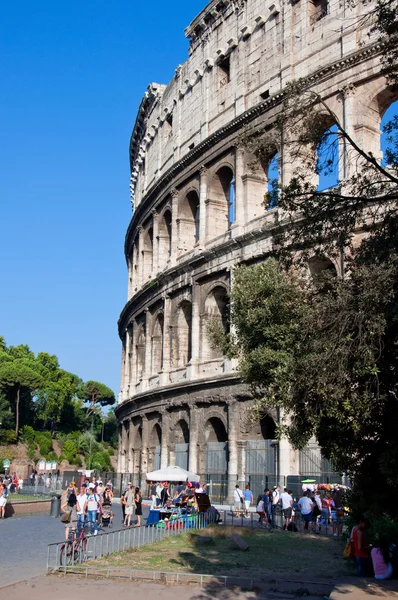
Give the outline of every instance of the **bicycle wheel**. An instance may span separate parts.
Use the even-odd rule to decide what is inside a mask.
[[[72,562],[72,554],[73,550],[71,542],[67,542],[61,546],[60,555],[60,565],[63,566],[69,566]]]

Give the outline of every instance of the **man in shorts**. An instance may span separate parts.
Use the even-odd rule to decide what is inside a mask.
[[[285,488],[284,487],[284,491],[280,496],[282,508],[282,513],[285,520],[283,529],[287,529],[288,526],[291,520],[292,515],[292,511],[293,501],[292,492]]]
[[[235,516],[239,518],[239,513],[243,513],[243,505],[244,497],[242,492],[240,489],[238,483],[235,487],[234,494],[234,506]]]
[[[298,506],[301,512],[302,518],[304,525],[304,530],[312,530],[312,521],[313,507],[314,505],[309,496],[309,492],[307,490],[303,495],[298,502]]]

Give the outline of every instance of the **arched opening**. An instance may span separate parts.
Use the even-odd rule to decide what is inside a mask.
[[[323,191],[337,186],[339,182],[339,148],[338,129],[336,124],[333,124],[324,131],[319,142],[316,147],[316,172],[318,176],[318,180],[317,191]]]
[[[229,228],[235,219],[235,204],[234,181],[234,173],[230,167],[222,166],[215,174],[213,178],[210,193],[210,199],[208,207],[208,231],[210,236],[216,237],[225,233]]]
[[[204,305],[204,313],[201,319],[201,329],[202,353],[201,351],[202,360],[211,360],[222,356],[222,350],[212,344],[208,329],[221,326],[226,334],[229,332],[228,309],[228,297],[227,290],[222,286],[218,286],[213,288],[206,298]]]
[[[170,210],[166,210],[163,215],[159,225],[159,255],[158,259],[159,271],[165,268],[169,260],[171,255],[172,245],[172,216]]]
[[[149,460],[150,466],[148,470],[159,470],[161,463],[161,442],[162,434],[160,425],[157,422],[153,427],[149,438],[150,452]]]
[[[383,156],[382,163],[384,167],[392,167],[398,168],[398,162],[396,157],[398,141],[397,129],[392,126],[394,119],[398,118],[398,100],[389,105],[382,116],[380,126],[381,131],[380,140],[380,148]]]
[[[139,284],[139,240],[138,236],[137,236],[133,243],[132,264],[132,281],[133,289],[135,289]]]
[[[178,234],[179,244],[178,244],[180,252],[191,251],[199,239],[200,230],[199,199],[198,193],[194,190],[191,190],[186,196],[180,205],[178,223]]]
[[[308,263],[308,267],[311,275],[314,278],[318,276],[322,273],[327,273],[333,276],[337,276],[337,271],[335,266],[333,262],[328,258],[322,255],[316,255],[309,259]]]
[[[267,180],[268,204],[268,210],[275,208],[278,204],[279,191],[280,173],[279,157],[279,153],[275,153],[269,162],[266,170]]]
[[[135,349],[136,359],[136,381],[139,382],[139,380],[143,378],[145,370],[145,355],[146,337],[145,326],[141,325],[138,329],[136,339]]]
[[[154,228],[150,227],[145,234],[142,253],[143,267],[143,284],[151,277],[153,269],[153,229]]]
[[[223,421],[218,417],[212,417],[205,423],[204,436],[206,443],[206,475],[212,479],[216,479],[226,474],[228,465],[227,458],[227,447],[228,435]]]
[[[142,472],[141,471],[142,445],[142,425],[137,425],[135,431],[133,449],[133,473],[137,474]]]
[[[163,368],[163,350],[164,328],[164,314],[159,314],[156,319],[153,329],[152,340],[152,367],[151,372],[155,374],[160,372]]]
[[[182,301],[177,310],[174,330],[173,333],[173,365],[176,367],[184,367],[191,360],[191,340],[192,334],[191,330],[192,324],[192,304],[188,301]]]
[[[189,428],[187,422],[181,418],[177,423],[174,429],[175,455],[175,465],[188,470],[189,452]]]
[[[250,484],[250,488],[254,494],[262,493],[265,487],[270,487],[275,484],[278,446],[275,441],[276,435],[276,424],[272,416],[266,414],[261,417],[259,421],[254,422],[249,418],[245,434],[246,440],[246,479]]]
[[[206,442],[227,442],[228,438],[227,432],[225,426],[223,422],[220,418],[216,417],[211,417],[206,423],[204,433]]]

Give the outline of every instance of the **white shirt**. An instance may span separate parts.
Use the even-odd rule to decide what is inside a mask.
[[[280,494],[278,490],[275,489],[272,493],[272,504],[274,505],[278,503],[280,498]]]
[[[311,513],[313,508],[313,504],[310,498],[305,496],[301,498],[300,499],[298,503],[302,514],[307,514]]]
[[[240,489],[236,488],[234,491],[234,501],[236,502],[240,502],[241,498],[243,498],[243,497],[242,493]]]
[[[79,495],[78,494],[77,499],[80,509],[77,513],[78,514],[82,514],[84,511],[85,505],[87,500],[87,496],[84,492],[84,494]]]
[[[97,510],[98,496],[94,494],[92,495],[90,495],[87,500],[87,510],[91,511],[96,510]]]
[[[161,495],[161,492],[163,488],[162,486],[158,485],[156,488],[156,494],[159,499]]]
[[[286,492],[283,492],[280,496],[282,504],[282,511],[291,507],[293,502],[292,496]]]

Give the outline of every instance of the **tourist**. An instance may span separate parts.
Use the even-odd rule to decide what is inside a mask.
[[[351,533],[351,537],[354,547],[354,555],[357,571],[359,576],[364,577],[368,576],[370,571],[370,567],[369,546],[366,535],[366,531],[370,526],[369,520],[362,514],[357,520],[357,524],[353,529]]]
[[[163,488],[163,484],[160,482],[159,482],[156,488],[157,506],[160,506],[161,504],[161,496]]]
[[[102,510],[99,498],[91,486],[88,489],[88,495],[86,503],[86,511],[88,523],[89,530],[91,534],[97,535],[98,531],[98,527],[97,514]]]
[[[19,492],[22,492],[23,488],[24,481],[22,477],[19,477],[18,480],[18,488]]]
[[[139,487],[135,487],[135,496],[134,500],[135,504],[135,514],[137,518],[137,522],[135,526],[135,527],[139,527],[141,526],[142,506],[142,497],[141,492]]]
[[[104,490],[103,496],[103,500],[105,503],[105,501],[109,503],[110,504],[112,504],[113,499],[114,495],[112,489],[107,484]]]
[[[5,509],[7,502],[8,491],[6,486],[3,482],[1,485],[0,483],[0,518],[3,519],[5,518]]]
[[[277,508],[280,504],[280,486],[276,485],[273,489],[271,496],[271,510],[272,522],[272,526],[275,527],[275,516]]]
[[[78,516],[77,514],[80,509],[79,503],[78,503],[76,495],[73,492],[67,499],[65,503],[61,507],[61,511],[65,513],[70,513],[70,516],[68,522],[65,522],[65,539],[67,540],[69,537],[69,530],[75,530],[77,525],[78,520]]]
[[[125,509],[125,513],[124,526],[129,528],[131,525],[131,518],[133,513],[134,503],[135,491],[134,491],[131,483],[129,481],[128,485],[128,489],[124,496]]]
[[[304,530],[309,531],[312,527],[312,523],[313,503],[309,497],[309,493],[307,490],[303,495],[298,502],[298,507],[301,512],[302,520],[304,523]]]
[[[161,506],[166,507],[170,499],[170,495],[168,487],[168,482],[164,482],[161,492],[160,497],[161,502]]]
[[[321,531],[322,525],[324,525],[327,532],[327,528],[329,523],[330,515],[330,511],[328,499],[325,495],[321,501],[321,514],[318,523],[319,527],[319,531]]]
[[[242,508],[244,500],[244,497],[242,492],[240,489],[238,484],[236,484],[234,492],[234,504],[235,516],[239,518],[239,513],[242,513]]]
[[[282,511],[283,516],[285,520],[283,529],[287,529],[292,517],[292,511],[293,501],[292,492],[285,488],[284,487],[284,492],[280,496]]]
[[[344,508],[342,505],[341,494],[336,488],[332,493],[332,497],[330,509],[331,511],[332,525],[334,538],[342,534],[343,521],[344,513]]]
[[[256,510],[256,511],[259,516],[259,522],[261,526],[264,526],[266,517],[264,507],[264,503],[263,496],[259,495],[257,499]]]
[[[113,485],[112,480],[113,479],[109,478],[106,485],[107,485],[107,487],[111,489],[113,492]]]
[[[371,559],[372,561],[375,579],[382,580],[390,579],[393,574],[393,568],[391,560],[392,556],[392,551],[395,547],[395,545],[391,545],[387,537],[382,536],[376,545],[371,551]]]
[[[253,495],[250,489],[250,485],[248,484],[245,486],[245,490],[243,494],[244,495],[245,511],[245,516],[246,518],[250,518],[249,511],[251,504],[253,504],[254,500],[253,499]]]
[[[264,506],[265,519],[263,520],[268,524],[270,524],[270,506],[269,493],[269,489],[265,487],[262,497],[263,502]]]
[[[312,495],[311,499],[313,503],[313,517],[312,521],[313,525],[313,531],[317,533],[317,528],[318,518],[321,515],[322,505],[319,491],[315,491],[313,497]],[[319,529],[320,531],[320,526]]]
[[[152,510],[156,508],[157,504],[157,496],[156,489],[157,487],[155,482],[150,482],[149,489],[149,494],[151,499],[151,503],[150,510]]]
[[[78,507],[77,512],[78,521],[77,522],[77,527],[78,531],[84,528],[85,519],[87,503],[87,487],[83,484],[80,488],[80,492],[77,498]]]
[[[96,492],[99,496],[101,501],[103,500],[103,495],[105,487],[104,486],[102,480],[99,480],[97,485]]]
[[[301,529],[302,521],[302,516],[301,511],[298,504],[300,500],[296,497],[294,500],[292,508],[293,509],[292,514],[292,520],[296,526],[298,531],[302,530]]]

